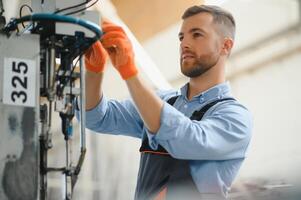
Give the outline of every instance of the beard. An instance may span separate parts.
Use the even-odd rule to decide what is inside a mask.
[[[193,62],[186,62],[181,59],[180,61],[181,65],[181,72],[186,76],[190,78],[194,78],[200,76],[204,74],[214,66],[216,65],[219,59],[219,55],[217,54],[213,54],[215,55],[209,54],[211,55],[205,55],[197,57],[195,54]]]

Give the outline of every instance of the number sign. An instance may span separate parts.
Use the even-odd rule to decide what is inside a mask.
[[[26,59],[10,58],[4,58],[3,91],[3,104],[17,105],[31,107],[35,107],[36,95],[36,68],[35,61]]]

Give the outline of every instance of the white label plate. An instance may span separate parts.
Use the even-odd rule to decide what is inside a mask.
[[[4,58],[4,62],[3,93],[3,104],[16,105],[30,107],[35,107],[36,95],[36,72],[37,74],[36,64],[34,60],[14,58]]]

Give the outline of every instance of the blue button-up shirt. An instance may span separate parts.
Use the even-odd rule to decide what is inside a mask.
[[[250,112],[242,105],[237,101],[230,100],[218,103],[212,107],[206,112],[201,121],[189,120],[192,113],[207,104],[218,99],[232,97],[228,83],[222,83],[211,88],[195,96],[189,101],[186,96],[188,87],[187,84],[178,91],[159,92],[158,95],[165,101],[174,96],[179,96],[173,106],[165,102],[162,109],[159,130],[155,135],[150,133],[147,129],[132,100],[117,101],[115,100],[108,100],[104,96],[98,106],[91,110],[86,112],[87,128],[100,133],[118,134],[142,138],[147,136],[149,139],[149,144],[151,148],[156,149],[159,144],[165,148],[174,158],[181,159],[190,160],[190,168],[192,177],[197,186],[198,190],[203,194],[216,194],[226,197],[231,185],[244,159],[251,138],[252,120]]]

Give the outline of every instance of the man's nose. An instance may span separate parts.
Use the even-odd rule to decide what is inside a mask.
[[[180,47],[182,51],[186,49],[190,49],[191,45],[189,39],[188,38],[184,38],[181,40]]]

